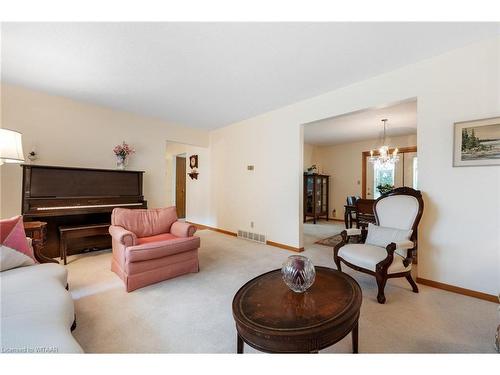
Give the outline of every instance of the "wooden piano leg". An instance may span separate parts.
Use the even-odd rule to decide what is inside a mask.
[[[67,260],[66,256],[67,250],[67,244],[63,234],[60,234],[60,257],[64,264],[65,265],[67,265]]]

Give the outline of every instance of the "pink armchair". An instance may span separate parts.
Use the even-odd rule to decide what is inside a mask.
[[[190,224],[177,221],[176,207],[155,209],[133,209],[115,208],[112,213],[109,231],[112,237],[112,260],[111,269],[124,281],[127,292],[152,284],[184,274],[199,271],[198,250],[201,238],[193,236],[197,228]]]

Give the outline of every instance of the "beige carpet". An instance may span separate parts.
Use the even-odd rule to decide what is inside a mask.
[[[234,353],[236,349],[236,333],[231,311],[231,301],[238,288],[250,279],[262,273],[279,267],[291,252],[239,239],[203,229],[196,234],[201,237],[200,272],[179,277],[129,293],[125,292],[121,281],[110,270],[111,251],[105,251],[70,257],[68,266],[70,287],[75,301],[78,326],[73,334],[86,352],[101,353],[122,352],[183,353]],[[387,304],[379,305],[376,301],[376,284],[372,277],[348,270],[360,284],[364,293],[360,321],[360,352],[368,353],[385,352],[394,353],[405,352],[493,352],[493,334],[496,323],[496,304],[423,286],[420,294],[414,294],[405,280],[389,280],[386,290]],[[331,250],[324,246],[314,244],[316,236],[309,234],[305,236],[306,250],[303,254],[311,258],[316,265],[334,267]],[[350,336],[321,353],[349,353],[351,346],[351,338]],[[256,352],[246,345],[245,352]]]

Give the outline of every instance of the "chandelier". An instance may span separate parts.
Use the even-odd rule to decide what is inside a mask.
[[[368,160],[373,164],[378,167],[387,168],[392,166],[399,161],[398,148],[395,148],[391,154],[389,147],[386,142],[386,125],[387,119],[382,119],[384,129],[383,134],[383,144],[378,150],[378,155],[374,155],[374,150],[370,150],[370,156]]]

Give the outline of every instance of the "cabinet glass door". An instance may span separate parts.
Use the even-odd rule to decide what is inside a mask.
[[[313,195],[313,185],[314,181],[312,177],[307,177],[306,182],[306,213],[311,214],[313,211],[313,200],[314,202]]]
[[[315,198],[316,204],[316,213],[322,212],[321,211],[321,206],[322,200],[321,202],[322,194],[322,179],[321,177],[317,177],[316,180],[316,200]]]
[[[328,192],[327,185],[327,178],[323,178],[322,181],[322,207],[321,211],[322,213],[326,213],[327,211],[327,196]]]

